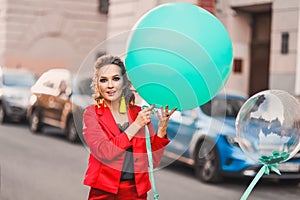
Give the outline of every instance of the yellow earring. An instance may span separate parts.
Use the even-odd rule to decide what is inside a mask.
[[[96,104],[99,109],[103,103],[103,99],[101,98],[97,98],[96,100]]]
[[[123,113],[121,114],[126,113],[126,104],[125,97],[123,94],[120,101],[119,113]]]

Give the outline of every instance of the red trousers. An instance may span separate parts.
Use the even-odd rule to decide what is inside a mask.
[[[135,185],[135,182],[130,180],[131,181],[121,181],[120,184],[118,192],[118,194],[114,194],[101,190],[95,188],[91,188],[89,194],[88,200],[147,200],[147,193],[143,194],[142,196],[138,196],[137,193]]]

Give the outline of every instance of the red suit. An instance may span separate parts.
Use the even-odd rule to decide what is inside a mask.
[[[134,165],[134,179],[138,196],[143,195],[151,189],[148,172],[148,160],[146,148],[145,129],[143,128],[136,134],[134,138],[130,141],[125,133],[121,133],[117,125],[109,108],[103,105],[99,107],[95,105],[91,105],[86,108],[84,115],[84,125],[83,132],[85,140],[90,149],[90,155],[89,162],[84,181],[84,184],[110,193],[117,194],[120,183],[121,172],[126,150],[132,146]],[[164,148],[169,142],[169,138],[161,138],[156,135],[151,124],[148,125],[151,141],[154,168],[158,166],[163,154]],[[137,106],[130,107],[127,108],[128,112],[128,117],[130,125],[135,120],[141,108]]]

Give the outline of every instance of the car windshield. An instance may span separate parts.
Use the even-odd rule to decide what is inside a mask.
[[[214,117],[219,117],[236,118],[239,111],[242,106],[245,102],[245,99],[237,98],[230,98],[224,99],[226,98],[214,98],[214,99],[205,104],[201,106],[201,108],[206,115]]]
[[[73,79],[73,94],[84,95],[86,95],[91,96],[92,94],[91,84],[92,80],[91,78],[87,78],[83,79]]]
[[[33,75],[35,74],[27,73],[8,73],[3,75],[3,85],[7,86],[18,87],[22,87],[29,88],[35,83],[36,79],[37,78]]]

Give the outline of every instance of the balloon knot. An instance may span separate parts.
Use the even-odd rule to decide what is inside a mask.
[[[279,151],[273,151],[272,154],[274,155],[270,156],[262,156],[258,159],[260,163],[262,163],[265,167],[265,174],[269,175],[271,170],[272,171],[276,172],[278,175],[282,175],[281,174],[278,168],[280,162],[282,162],[287,159],[288,159],[289,155],[289,153],[285,152],[280,153]]]

